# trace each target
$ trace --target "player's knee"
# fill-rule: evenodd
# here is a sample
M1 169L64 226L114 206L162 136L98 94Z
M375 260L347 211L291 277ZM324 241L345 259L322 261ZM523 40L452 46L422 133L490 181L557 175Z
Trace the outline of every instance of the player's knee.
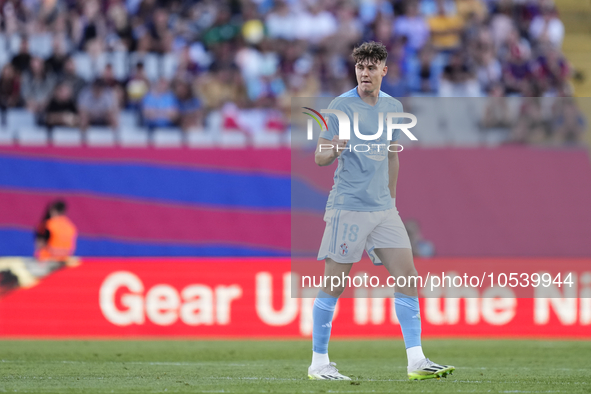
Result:
M333 297L338 298L339 298L344 291L346 289L343 287L332 287L328 286L330 287L322 288L323 292Z
M417 287L418 275L418 271L417 273L416 269L412 268L412 269L405 270L403 274L400 276L405 277L403 281L399 286L403 287L408 289Z

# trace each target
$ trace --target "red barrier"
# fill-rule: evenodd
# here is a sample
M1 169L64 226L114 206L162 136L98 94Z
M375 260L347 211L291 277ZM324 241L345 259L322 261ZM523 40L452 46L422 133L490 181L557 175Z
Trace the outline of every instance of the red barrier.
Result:
M15 291L0 300L0 336L5 337L216 337L301 337L311 335L312 298L290 298L290 259L85 259L81 266L60 271L47 278L34 288ZM591 337L591 269L575 272L577 298L555 298L451 299L431 298L420 300L424 336L565 337ZM333 328L334 337L387 337L401 336L390 299L341 299L338 305ZM437 265L438 260L429 260L429 265ZM590 266L589 258L584 265Z

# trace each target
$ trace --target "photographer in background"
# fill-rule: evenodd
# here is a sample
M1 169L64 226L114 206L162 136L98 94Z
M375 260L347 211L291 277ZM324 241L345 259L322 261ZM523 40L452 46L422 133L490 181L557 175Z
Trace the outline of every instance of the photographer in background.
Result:
M70 219L66 216L67 206L63 200L55 200L48 205L41 220L34 230L35 244L35 257L0 257L0 298L16 288L30 288L38 284L40 280L57 270L64 267L74 267L80 264L78 259L72 256L76 248L77 234L77 229Z
M69 264L76 247L77 235L77 231L76 227L66 215L67 206L64 200L57 200L49 204L49 205L42 221L35 231L35 257L39 263L39 271L34 273L35 276L44 276L56 269Z

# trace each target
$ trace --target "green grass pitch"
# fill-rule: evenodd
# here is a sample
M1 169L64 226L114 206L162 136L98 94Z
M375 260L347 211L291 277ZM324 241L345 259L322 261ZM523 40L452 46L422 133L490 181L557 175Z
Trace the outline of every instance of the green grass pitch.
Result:
M447 379L410 382L406 380L406 356L401 340L357 341L334 340L330 346L331 361L336 361L341 372L352 377L354 381L308 381L307 370L311 356L311 341L0 341L0 392L39 393L412 393L416 392L449 393L483 392L504 393L591 393L591 341L455 340L425 340L423 346L427 355L434 361L456 365L457 371Z

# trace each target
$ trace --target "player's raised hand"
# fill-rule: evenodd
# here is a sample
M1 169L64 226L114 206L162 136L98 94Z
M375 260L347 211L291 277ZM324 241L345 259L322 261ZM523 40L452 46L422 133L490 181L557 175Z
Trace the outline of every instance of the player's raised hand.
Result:
M343 152L347 145L348 141L349 140L340 140L338 136L337 135L333 136L333 137L331 142L334 147L333 150L337 157Z

